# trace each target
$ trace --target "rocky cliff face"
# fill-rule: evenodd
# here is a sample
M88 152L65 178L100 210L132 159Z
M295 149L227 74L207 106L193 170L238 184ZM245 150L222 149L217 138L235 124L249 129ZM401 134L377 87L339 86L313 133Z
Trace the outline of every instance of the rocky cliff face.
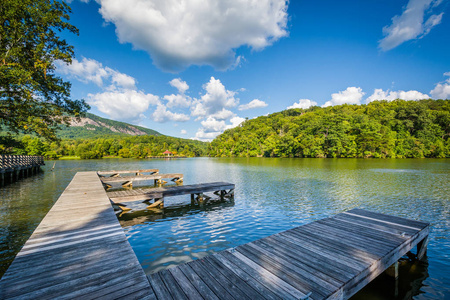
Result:
M105 123L98 120L94 120L88 117L85 117L78 121L74 118L71 119L70 124L71 127L83 127L88 130L96 130L96 127L101 128L107 128L113 132L126 134L131 135L146 135L147 133L133 126L128 124L124 125L123 123L119 126L109 125Z

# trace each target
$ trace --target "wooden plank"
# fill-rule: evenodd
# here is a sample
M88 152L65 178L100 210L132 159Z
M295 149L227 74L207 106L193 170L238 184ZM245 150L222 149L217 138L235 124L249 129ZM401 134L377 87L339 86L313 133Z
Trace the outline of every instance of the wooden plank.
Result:
M146 175L126 176L110 177L101 177L101 181L104 183L123 182L128 181L133 182L131 181L136 181L153 180L165 178L183 178L183 174L179 173L172 173L168 174L164 174Z
M159 172L159 169L144 169L140 170L129 170L111 171L97 171L97 174L101 175L116 174L123 174L142 173L148 173Z
M281 279L289 283L304 294L312 293L311 296L312 299L323 299L330 291L316 283L308 282L301 274L296 272L292 269L290 265L283 265L279 263L269 256L262 253L253 249L251 250L246 247L238 246L236 250L259 265L263 267L272 273L277 275Z
M208 299L215 300L219 299L209 287L201 279L187 264L184 264L179 266L176 268L180 269L185 276L201 295L204 299Z
M166 287L173 299L188 299L187 297L176 281L168 270L164 270L160 272L159 271L161 279L163 280Z
M238 276L247 284L250 286L266 299L274 300L281 299L269 289L265 286L252 277L238 266L234 264L224 256L220 253L215 255L210 256L211 259L216 260L221 263Z
M147 276L150 284L154 292L158 299L173 299L166 286L165 285L160 273L155 273Z
M202 298L195 288L190 282L189 280L179 268L172 268L168 270L179 285L186 295L188 299L200 299Z
M151 289L145 274L128 242L113 210L99 178L95 172L78 172L58 200L39 225L24 246L0 281L1 299L28 298L79 298L102 297L106 295L117 295L146 294L151 297ZM118 283L127 287L126 293L117 290ZM79 210L80 204L90 209Z
M251 299L258 299L263 297L263 295L261 294L251 286L249 285L238 276L225 265L223 264L219 261L210 256L203 258L207 261L218 270L224 276L235 286Z
M389 223L392 223L407 226L414 228L418 230L426 228L429 224L429 223L422 222L414 220L404 218L396 216L382 214L371 211L356 208L346 212L349 213L372 218L381 221L379 220L385 221Z
M280 253L274 253L272 246L260 246L255 243L250 243L245 246L249 246L248 250L254 253L259 253L258 257L265 257L271 261L275 265L281 266L284 272L294 274L312 290L319 289L324 292L324 296L334 292L343 284L338 282L332 278L316 270L315 272L309 272L310 270L302 264L298 262L295 258L287 258Z
M258 273L262 275L265 279L269 280L276 284L280 289L278 293L280 294L286 294L283 292L287 292L289 296L286 297L286 299L291 299L306 298L306 294L295 288L292 284L279 277L279 274L275 274L269 271L264 267L256 263L252 260L241 253L237 251L233 251L231 254L240 260L246 265L253 269ZM226 254L226 251L223 253Z
M213 277L206 271L203 265L198 263L199 260L195 260L197 261L187 263L187 264L201 279L209 288L211 290L221 299L227 300L231 300L234 299L222 285Z
M234 189L235 185L230 183L222 182L211 182L213 183L199 184L180 186L174 186L153 188L143 189L139 189L127 191L122 191L118 192L116 191L107 193L111 200L115 202L123 202L142 201L157 198L161 198L165 197L182 195L189 194L196 194L215 191L220 190L225 190Z
M225 251L218 254L218 257L222 256L226 259L251 276L254 280L268 289L274 294L284 299L290 299L296 296L291 295L299 292L294 288L287 284L275 275L266 270L244 256L240 257L240 253Z
M232 279L225 276L213 265L208 261L205 259L200 259L195 261L198 264L203 265L204 269L209 275L210 276L216 279L217 281L233 298L238 299L252 299L249 297L242 291L231 281Z

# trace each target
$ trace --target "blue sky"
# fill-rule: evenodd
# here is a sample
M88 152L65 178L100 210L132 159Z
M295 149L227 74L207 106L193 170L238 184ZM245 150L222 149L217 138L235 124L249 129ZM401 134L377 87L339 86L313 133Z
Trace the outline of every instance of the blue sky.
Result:
M377 99L397 99L450 98L450 6L448 0L409 0L324 1L230 0L110 0L84 1L74 0L69 4L72 8L71 23L79 28L79 36L63 32L63 37L75 48L75 58L71 66L58 63L56 73L72 83L72 98L85 99L92 107L91 112L109 118L147 127L172 136L210 140L228 128L236 126L245 119L280 111L289 107L330 106L344 103L364 104Z

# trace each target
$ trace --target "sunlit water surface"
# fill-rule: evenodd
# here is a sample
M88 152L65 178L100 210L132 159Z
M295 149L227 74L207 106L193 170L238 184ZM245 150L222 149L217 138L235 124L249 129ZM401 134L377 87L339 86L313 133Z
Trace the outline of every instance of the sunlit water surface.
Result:
M384 274L357 294L354 299L450 299L450 236L449 231L450 159L393 160L325 159L205 158L191 159L152 160L110 159L83 161L57 161L54 171L49 171L54 162L47 162L43 173L0 188L0 276L4 273L18 251L73 177L77 171L158 168L161 173L184 173L184 184L220 181L236 183L235 203L210 205L204 208L178 207L191 201L188 195L166 199L166 209L162 211L147 211L144 203L134 203L127 205L134 210L118 216L129 241L147 274L152 273L285 230L357 207L429 222L433 225L426 261L420 262L403 261L400 268L400 276L396 295L395 281Z

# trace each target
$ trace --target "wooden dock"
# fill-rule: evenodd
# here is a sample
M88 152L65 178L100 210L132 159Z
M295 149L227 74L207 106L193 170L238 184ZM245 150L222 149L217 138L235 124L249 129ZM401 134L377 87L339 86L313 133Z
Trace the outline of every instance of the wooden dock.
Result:
M162 208L165 197L189 194L191 195L191 204L204 204L211 198L203 194L207 192L213 192L223 200L223 198L228 198L232 199L234 196L234 191L235 185L227 182L214 182L210 183L196 184L191 185L151 188L146 188L121 191L107 192L107 194L113 202L118 203L138 201L145 201L152 200L156 201L148 207L150 208L158 206Z
M147 175L125 176L103 177L101 177L102 182L110 187L112 183L119 183L123 186L131 186L133 181L147 181L154 180L154 184L162 185L168 183L162 179L170 179L175 182L179 184L183 182L183 174L179 173L171 173L169 174L161 174Z
M181 299L347 299L410 251L417 245L417 258L421 258L425 254L430 227L427 223L356 209L298 227L163 271L146 276L135 255L114 213L109 199L96 172L78 172L72 181L20 251L0 282L0 299Z
M39 172L41 166L45 165L44 160L42 156L13 155L0 155L0 186L2 186L7 182L11 182L19 180L19 178L23 177L27 177L34 174Z
M143 169L139 170L127 170L113 171L115 170L109 171L97 171L97 173L100 177L104 177L106 175L111 175L108 177L116 177L120 175L121 174L130 174L141 175L147 173L151 174L150 175L159 173L159 169Z
M120 225L108 198L96 172L78 172L69 185L33 233L0 281L0 299L91 299L95 298L114 299L122 298L153 299L153 292L143 270Z
M419 244L419 256L423 255L426 248L426 243L430 224L358 209L353 210L286 231L228 250L147 276L157 299L319 299L348 299L414 247Z

